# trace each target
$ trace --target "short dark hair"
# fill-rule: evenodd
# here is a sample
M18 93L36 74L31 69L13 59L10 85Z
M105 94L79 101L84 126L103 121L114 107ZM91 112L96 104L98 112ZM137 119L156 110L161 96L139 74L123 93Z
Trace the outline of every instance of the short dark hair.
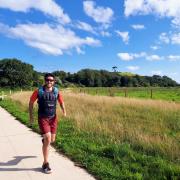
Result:
M51 73L46 73L44 76L45 81L47 77L53 77L55 80L55 76Z

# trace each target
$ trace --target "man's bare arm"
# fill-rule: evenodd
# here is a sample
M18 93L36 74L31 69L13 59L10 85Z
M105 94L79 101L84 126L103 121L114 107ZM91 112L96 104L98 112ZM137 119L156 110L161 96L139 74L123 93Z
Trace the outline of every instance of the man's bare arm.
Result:
M29 122L31 126L34 122L33 113L33 104L30 100L29 105Z
M64 103L61 103L60 106L62 110L64 116L66 117L66 111Z

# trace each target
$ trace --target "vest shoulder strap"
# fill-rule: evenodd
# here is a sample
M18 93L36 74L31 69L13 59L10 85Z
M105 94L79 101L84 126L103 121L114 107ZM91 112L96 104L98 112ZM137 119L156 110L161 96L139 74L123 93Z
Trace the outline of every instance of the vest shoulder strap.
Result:
M44 87L42 85L40 88L39 86L38 92L38 96L39 98L43 96L44 92ZM59 91L57 87L54 87L53 90L53 92L56 98L58 98L58 95Z
M43 96L44 92L44 90L43 86L42 86L38 88L38 96L39 98Z
M54 93L56 98L58 98L58 95L59 91L57 87L54 87L53 91Z

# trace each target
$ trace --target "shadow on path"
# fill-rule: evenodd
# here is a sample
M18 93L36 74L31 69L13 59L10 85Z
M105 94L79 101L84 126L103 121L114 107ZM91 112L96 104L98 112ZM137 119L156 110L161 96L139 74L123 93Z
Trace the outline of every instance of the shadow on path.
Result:
M3 171L8 171L6 172L11 171L29 171L42 172L42 168L38 167L36 168L0 168L0 172Z
M21 161L24 159L31 158L35 158L38 156L14 156L14 159L6 162L0 162L0 166L12 166L16 165Z
M5 162L0 162L0 166L10 166L14 166L21 162L23 159L31 158L35 158L38 156L14 156L12 160ZM2 168L0 167L0 171L29 171L42 172L42 168L39 167L35 168L15 168L17 167L13 168L5 168L7 167L3 168L5 167Z

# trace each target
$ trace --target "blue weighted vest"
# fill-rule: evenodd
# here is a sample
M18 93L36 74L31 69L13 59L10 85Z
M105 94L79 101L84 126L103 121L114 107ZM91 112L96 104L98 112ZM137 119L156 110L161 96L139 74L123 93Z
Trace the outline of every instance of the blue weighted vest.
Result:
M58 95L58 88L54 87L53 90L54 91L49 92L45 91L45 88L44 87L40 87L38 90L38 106L39 104L38 112L38 116L41 117L46 117L50 118L55 116L56 114L56 107Z

